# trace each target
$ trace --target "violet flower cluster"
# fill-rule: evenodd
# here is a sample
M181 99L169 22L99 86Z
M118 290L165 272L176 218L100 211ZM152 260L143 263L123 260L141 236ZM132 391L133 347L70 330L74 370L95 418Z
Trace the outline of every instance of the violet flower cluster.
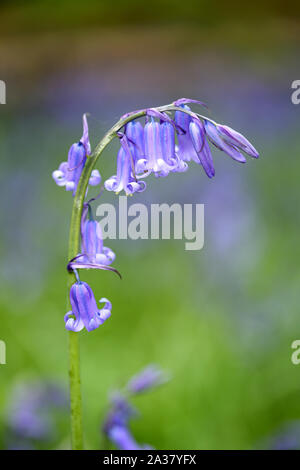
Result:
M253 146L244 136L227 126L218 124L191 111L187 103L194 100L180 99L173 104L178 108L182 108L182 111L176 110L173 118L166 112L162 112L153 108L146 110L146 122L144 127L138 120L132 120L126 125L123 133L118 133L121 144L117 159L117 173L104 182L106 190L118 193L123 190L128 195L146 190L146 182L141 180L152 173L156 177L165 177L172 173L185 172L188 168L188 162L193 161L202 166L208 177L211 178L216 174L209 142L238 162L245 163L246 159L243 153L257 159L259 155Z
M136 418L139 414L136 408L131 405L129 398L142 392L147 391L167 382L170 378L160 369L154 365L150 365L130 380L125 387L123 392L119 391L112 394L110 398L110 403L111 407L105 419L102 429L104 433L117 449L122 450L136 450L151 449L150 445L140 445L135 439L129 427L131 419Z

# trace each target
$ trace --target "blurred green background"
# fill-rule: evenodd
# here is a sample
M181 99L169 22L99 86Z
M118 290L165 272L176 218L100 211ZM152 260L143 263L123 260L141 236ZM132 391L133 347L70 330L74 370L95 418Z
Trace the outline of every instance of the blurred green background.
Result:
M172 382L135 401L142 414L131 426L137 440L159 449L244 449L270 446L269 439L300 419L300 366L291 364L291 342L300 337L299 321L299 177L300 165L299 108L291 102L291 82L299 78L299 5L274 2L213 4L207 1L86 1L1 1L0 78L7 84L7 104L1 106L0 146L1 244L0 338L7 344L7 365L0 365L0 444L5 448L7 410L12 392L18 383L35 380L56 380L67 387L67 334L64 328L67 242L72 196L54 184L51 174L66 157L69 146L81 137L81 113L90 111L90 135L94 145L119 116L133 109L164 104L183 96L203 100L209 107L213 118L245 134L260 152L261 158L240 166L215 149L216 178L210 182L198 166L191 164L188 172L161 179L149 178L147 191L132 198L130 202L205 203L205 246L200 252L185 251L183 241L106 241L117 254L115 265L122 273L123 281L108 272L89 272L82 277L92 285L97 298L108 297L113 303L112 317L103 327L91 333L80 333L81 340L84 419L87 448L98 449L101 444L100 425L106 411L108 391L120 385L151 361L172 373ZM104 179L115 173L116 143L105 152L98 167ZM52 447L68 447L68 414ZM107 192L102 201L118 203L116 196Z

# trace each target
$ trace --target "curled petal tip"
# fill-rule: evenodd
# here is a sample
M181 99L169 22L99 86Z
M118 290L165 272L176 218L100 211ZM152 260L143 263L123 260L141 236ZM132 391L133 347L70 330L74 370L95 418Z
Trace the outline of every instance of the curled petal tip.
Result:
M95 170L92 170L91 175L89 180L89 184L92 186L96 186L100 184L101 182L101 176L98 170L97 169L93 169Z
M186 98L181 98L177 100L174 103L175 106L180 106L184 104L193 103L198 104L208 109L208 107L204 102L197 100Z

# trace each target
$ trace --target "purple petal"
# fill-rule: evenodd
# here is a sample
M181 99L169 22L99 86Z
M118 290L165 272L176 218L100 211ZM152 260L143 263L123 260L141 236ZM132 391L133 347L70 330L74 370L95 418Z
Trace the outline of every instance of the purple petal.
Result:
M144 131L143 127L139 121L134 120L129 122L126 126L126 130L125 131L129 141L133 146L134 160L135 164L139 159L144 158L145 154L144 147Z
M115 445L119 450L141 450L141 448L137 443L133 437L128 429L124 426L115 426L109 430L108 435L110 439Z
M87 113L83 114L83 133L82 137L80 141L84 146L85 147L86 155L90 155L91 153L91 147L89 139L89 133L87 119Z
M227 143L234 146L238 147L250 156L254 158L258 158L259 154L253 146L244 136L228 126L224 125L217 125L217 129L221 136L225 141Z
M91 175L89 181L89 185L94 186L96 186L100 184L101 182L101 176L98 170L97 169L93 169L95 170L92 170Z
M215 125L209 121L205 121L204 123L205 127L206 134L207 134L213 144L218 148L226 153L232 158L237 161L241 163L245 163L246 162L246 158L234 147L228 144L221 138Z
M174 127L168 122L164 122L160 124L161 137L162 147L162 152L164 161L170 166L170 170L173 171L172 169L176 169L177 165L177 161L175 153L175 134Z
M177 135L178 141L178 147L177 154L179 158L183 161L188 161L193 160L197 163L199 163L199 159L192 142L190 137L189 128L190 123L192 119L191 116L183 112L177 111L175 113L175 122L177 126L182 129L182 133ZM191 109L187 106L182 104L182 108L189 110Z
M137 394L148 390L153 387L161 385L169 380L169 376L168 376L160 369L155 365L150 365L147 367L138 374L133 377L128 383L126 389L131 393Z
M75 319L71 316L75 314L71 311L64 316L65 325L66 329L70 331L77 332L81 331L84 327L84 323L80 319L75 318Z
M193 103L199 104L204 107L207 108L208 108L206 104L201 101L197 100L189 99L185 98L181 98L177 100L174 103L175 106L180 106L184 104Z
M78 183L83 169L86 161L86 153L84 145L80 142L72 145L70 148L68 155L68 166L66 176L67 183L66 184L66 191L73 191L73 196L75 195Z
M130 194L130 195L136 192L143 192L146 188L146 183L143 181L133 181L129 183L128 183L126 187L126 194Z
M191 139L200 161L208 177L212 178L215 173L211 153L209 147L205 138L205 134L203 125L201 121L193 119L190 124L189 128Z
M110 178L104 183L105 188L109 191L114 191L118 194L120 191L124 190L126 195L145 190L145 183L141 181L137 181L131 174L132 170L133 158L133 148L132 144L129 144L126 136L126 138L122 138L121 143L121 148L119 149L117 161L117 175Z
M175 168L175 162L174 160L167 163L164 157L163 148L162 129L166 129L164 125L173 127L167 122L160 124L157 121L156 123L152 117L150 121L146 123L144 132L145 138L145 151L147 163L146 162L145 169L154 173L156 177L164 177L168 175L170 171ZM168 151L172 150L169 147Z
M57 171L56 169L52 174L52 176L55 182L58 186L65 186L66 184L66 179L68 164L67 162L62 162L59 167Z
M150 108L148 109L147 110L147 116L151 116L159 119L164 122L168 122L170 124L174 127L175 127L175 123L172 118L169 117L166 113L158 111L158 110L154 108Z
M102 322L106 321L111 315L111 310L112 306L111 302L107 299L106 298L102 298L98 301L101 303L104 303L104 305L100 310L99 315Z
M116 191L116 189L118 185L117 181L117 177L118 176L114 175L104 182L104 186L106 190L111 191Z

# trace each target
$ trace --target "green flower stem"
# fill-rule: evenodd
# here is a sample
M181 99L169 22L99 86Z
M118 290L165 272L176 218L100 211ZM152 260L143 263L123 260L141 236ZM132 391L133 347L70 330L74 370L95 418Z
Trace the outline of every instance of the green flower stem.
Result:
M124 116L108 131L96 147L91 156L88 157L79 182L74 200L70 228L69 241L68 260L72 259L80 253L81 229L81 218L85 196L90 176L98 159L105 148L113 139L118 131L128 122L143 116L147 115L147 110L145 109ZM78 450L83 449L82 409L80 373L79 334L80 333L69 332L69 369L70 391L71 415L71 434L72 450ZM179 110L192 115L194 114L172 104L155 108L162 112ZM71 286L75 281L74 273L70 273L68 283L68 293Z

